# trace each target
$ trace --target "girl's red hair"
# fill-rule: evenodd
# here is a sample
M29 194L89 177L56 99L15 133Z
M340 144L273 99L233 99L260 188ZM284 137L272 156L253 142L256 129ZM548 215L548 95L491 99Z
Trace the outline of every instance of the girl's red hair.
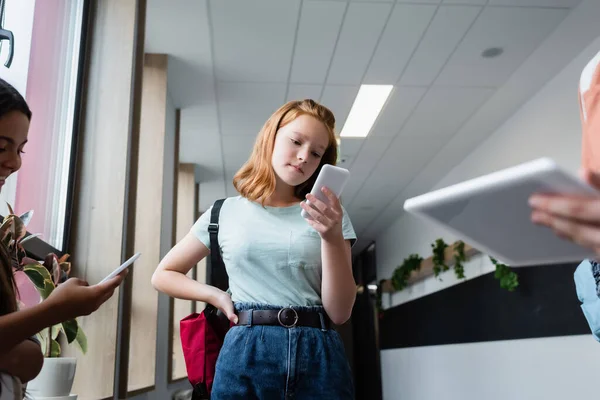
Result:
M335 136L335 117L329 109L311 99L297 101L290 101L278 109L266 122L260 131L249 159L235 175L233 181L233 185L240 194L249 200L264 203L275 191L276 180L271 161L275 140L278 130L302 115L309 115L323 123L329 134L329 144L321 159L319 166L313 175L304 183L296 187L295 195L300 199L304 199L305 195L310 192L321 168L325 164L335 165L337 160L337 144Z

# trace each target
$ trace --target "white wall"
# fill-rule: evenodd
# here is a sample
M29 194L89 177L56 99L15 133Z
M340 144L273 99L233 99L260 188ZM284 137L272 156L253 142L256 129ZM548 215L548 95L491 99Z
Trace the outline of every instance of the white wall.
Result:
M385 399L421 400L428 399L499 399L576 399L591 398L597 395L594 371L600 359L600 346L590 335L578 336L401 349L382 351L382 385ZM577 95L579 76L584 66L600 49L599 37L503 125L462 162L451 170L434 188L439 188L542 156L549 156L571 171L576 172L580 162L581 131ZM440 236L449 243L455 240L450 234L405 214L377 238L378 279L390 278L393 270L408 254L416 252L425 257L431 254L430 243ZM392 296L384 296L384 306L401 304L457 283L452 270L443 275L444 282L430 278ZM466 275L470 278L494 270L487 257L478 257L467 264Z
M590 335L491 342L386 350L381 353L382 376L384 399L419 400L579 400L597 398L597 370L600 357L600 345Z

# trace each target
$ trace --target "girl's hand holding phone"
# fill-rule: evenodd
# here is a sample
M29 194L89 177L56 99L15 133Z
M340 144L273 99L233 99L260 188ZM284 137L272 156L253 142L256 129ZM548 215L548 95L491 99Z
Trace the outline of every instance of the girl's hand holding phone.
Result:
M343 212L341 204L338 197L330 190L326 187L322 187L322 191L325 195L328 201L327 203L320 200L315 196L309 193L306 197L310 204L302 201L301 206L312 218L306 221L320 234L322 239L328 241L332 241L343 237L342 228Z

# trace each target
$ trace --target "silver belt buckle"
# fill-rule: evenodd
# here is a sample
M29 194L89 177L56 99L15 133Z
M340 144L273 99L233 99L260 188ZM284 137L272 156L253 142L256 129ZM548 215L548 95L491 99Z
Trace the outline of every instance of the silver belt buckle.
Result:
M284 327L289 328L295 327L298 322L299 318L298 313L294 309L290 307L286 307L279 310L277 317L279 324ZM282 319L282 313L287 310L291 310L293 313L294 319L293 323L289 324L285 324ZM286 315L284 315L285 319Z

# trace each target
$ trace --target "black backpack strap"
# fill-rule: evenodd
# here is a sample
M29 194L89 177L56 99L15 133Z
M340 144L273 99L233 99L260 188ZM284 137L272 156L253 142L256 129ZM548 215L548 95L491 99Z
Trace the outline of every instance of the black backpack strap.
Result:
M210 265L207 269L207 283L220 289L225 291L228 287L228 278L223 260L221 255L219 241L218 243L219 220L220 211L225 199L219 199L214 203L212 208L210 222L208 226L208 230L210 238Z

